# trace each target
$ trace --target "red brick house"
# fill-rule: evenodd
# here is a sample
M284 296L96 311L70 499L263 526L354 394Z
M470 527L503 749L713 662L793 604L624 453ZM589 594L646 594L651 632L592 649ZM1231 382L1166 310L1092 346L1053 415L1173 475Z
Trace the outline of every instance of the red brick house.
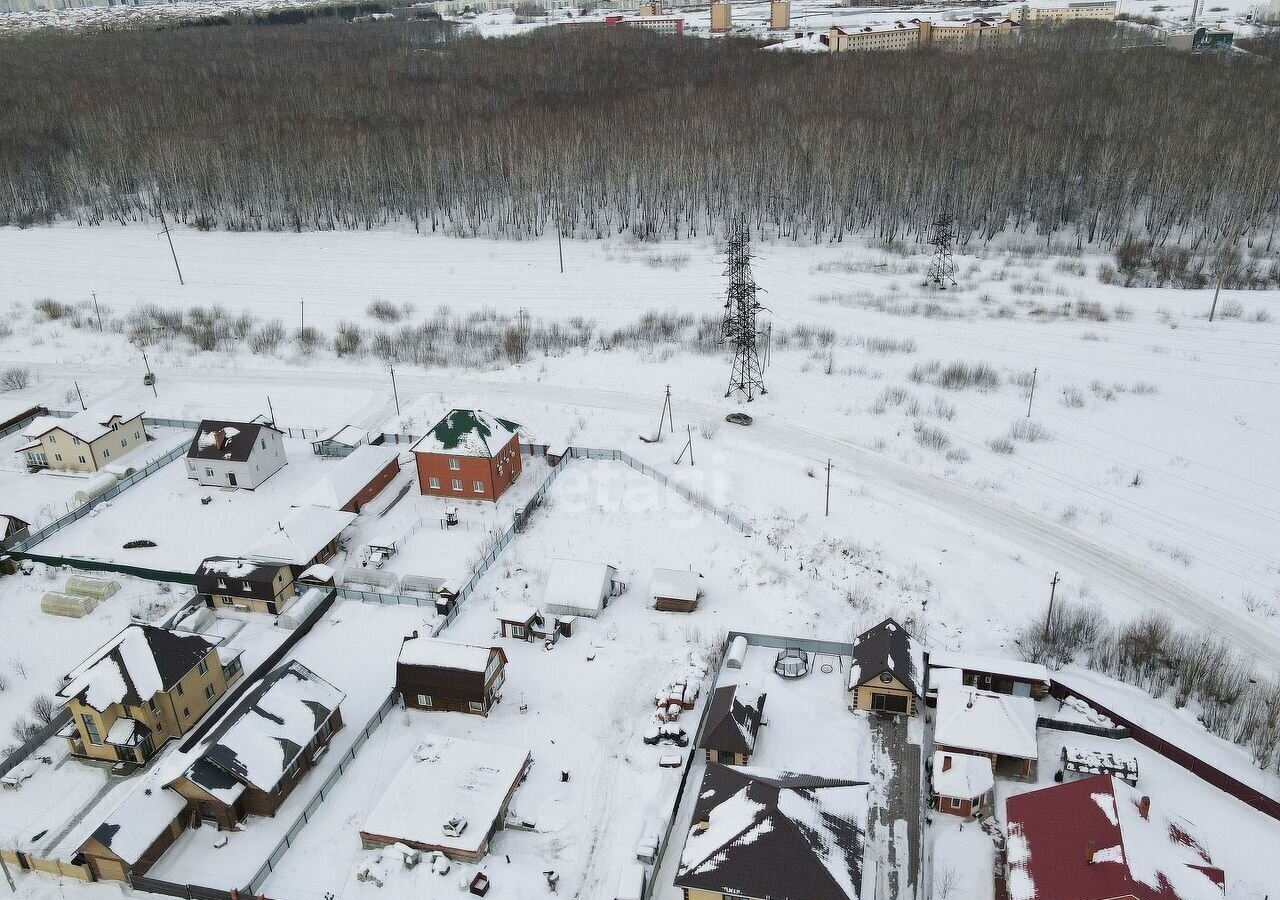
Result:
M994 785L994 776L991 760L987 757L937 750L932 757L931 776L932 786L931 807L939 812L966 818L980 814L990 802Z
M421 494L460 499L496 501L520 475L522 467L518 424L491 415L481 410L453 409L411 448L416 461Z
M1225 896L1225 873L1214 865L1190 823L1126 783L1110 775L1101 775L1011 797L1006 802L1008 879L1009 900L1091 900L1095 898L1131 898L1135 900L1222 900Z

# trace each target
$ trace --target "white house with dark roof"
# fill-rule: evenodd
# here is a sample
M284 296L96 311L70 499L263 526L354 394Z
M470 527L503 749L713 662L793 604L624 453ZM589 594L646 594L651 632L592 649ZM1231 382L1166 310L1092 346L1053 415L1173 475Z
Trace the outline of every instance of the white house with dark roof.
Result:
M255 489L287 464L282 431L265 421L241 422L202 420L186 455L186 466L188 478L210 487Z
M95 473L112 464L147 442L142 408L95 406L67 418L43 416L32 421L21 430L27 442L15 451L22 454L29 469L48 469L85 473Z
M213 822L223 829L233 829L249 815L272 816L343 725L339 707L346 695L296 660L288 661L270 672L248 690L244 697L214 725L197 760L168 786L189 801L200 820Z

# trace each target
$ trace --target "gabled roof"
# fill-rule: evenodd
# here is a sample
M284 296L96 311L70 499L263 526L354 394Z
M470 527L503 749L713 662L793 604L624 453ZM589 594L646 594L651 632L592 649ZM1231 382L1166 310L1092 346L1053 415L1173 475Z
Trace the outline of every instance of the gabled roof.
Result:
M205 749L199 759L237 781L268 793L278 786L286 771L311 741L346 695L294 659L268 673L248 691L238 704L220 720L211 732ZM211 792L224 784L210 786L202 783L211 777L194 765L186 773L187 779Z
M5 537L12 533L15 533L29 527L30 523L14 515L0 513L0 538Z
M214 556L203 560L196 573L197 579L228 578L253 582L272 582L284 564L280 562L249 558Z
M352 453L328 465L325 475L311 486L297 501L298 506L315 506L333 509L343 509L386 468L398 459L398 450L395 446L373 445L366 444L357 447Z
M87 443L92 443L111 431L110 423L117 418L123 423L142 416L144 411L138 407L110 407L103 404L89 408L68 418L49 416L43 416L34 420L21 430L22 435L30 440L37 440L55 429L59 429Z
M331 443L354 448L367 441L367 435L365 431L353 425L346 425L326 437L312 442L313 446L318 444Z
M88 840L96 841L130 866L138 862L150 847L182 814L186 807L186 800L173 791L164 789L157 772L138 780L136 786L91 834Z
M653 568L650 586L650 595L654 598L693 601L697 599L700 591L700 574L694 571L660 568Z
M605 600L610 594L613 580L617 577L617 569L609 564L556 558L552 562L544 597L544 604L550 612L567 611L599 612L605 606Z
M440 668L483 674L487 669L492 654L496 651L505 663L506 657L503 649L472 645L438 639L427 636L420 637L416 634L403 640L398 659L399 664Z
M268 423L260 422L239 422L203 419L185 457L191 459L243 462L249 460L257 444L260 432L264 430L281 431Z
M1034 702L1029 698L1001 694L964 686L945 686L938 691L934 736L934 741L937 746L1032 760L1039 758L1036 731L1038 717Z
M1050 680L1048 669L1044 665L1017 660L946 651L930 651L929 656L929 669L943 668L958 669L964 671L1004 676L1014 680L1033 682L1041 682L1047 685Z
M1148 800L1144 817L1143 793L1111 775L1101 775L1016 796L1007 800L1009 881L1010 900L1074 900L1079 897L1110 897L1131 896L1141 900L1224 900L1225 877L1198 840L1192 823ZM1094 850L1091 863L1088 859L1091 842Z
M151 699L156 693L170 690L220 643L222 639L168 630L151 625L130 624L67 676L67 682L58 695L67 700L75 698L101 712L117 702L137 706Z
M412 452L446 454L457 456L491 458L518 434L520 426L516 423L489 414L481 410L452 409L430 431L411 447Z
M883 672L889 672L917 698L922 696L924 672L924 656L922 647L898 622L889 618L855 638L852 649L852 662L849 684L850 689L877 679Z
M761 720L766 695L762 693L752 697L747 697L745 702L737 696L737 685L726 685L716 689L710 700L701 748L748 754L753 751Z
M302 566L308 566L321 551L357 518L356 514L314 506L294 507L247 548L245 555Z
M674 885L680 887L773 900L802 897L806 900L856 900L862 895L862 827L868 808L866 783L751 768L709 764L703 779Z

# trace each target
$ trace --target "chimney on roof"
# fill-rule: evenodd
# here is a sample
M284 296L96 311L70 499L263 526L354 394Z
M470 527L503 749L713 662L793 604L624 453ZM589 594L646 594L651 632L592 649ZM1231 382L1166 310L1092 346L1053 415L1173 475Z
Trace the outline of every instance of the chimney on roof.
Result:
M1149 819L1150 805L1150 797L1146 795L1143 795L1139 803L1139 812L1143 819L1145 820Z
M411 639L418 639L419 637L419 633L416 629L412 632L410 640Z
M949 754L944 755L942 769L943 772L949 771L952 767L952 756Z
M227 441L226 437L225 430L220 428L213 435L213 441L215 449L219 451L224 450Z
M1090 840L1087 844L1086 853L1086 864L1093 864L1097 848L1095 841Z
M702 821L694 824L693 829L694 833L700 834L709 830L710 825L709 821Z

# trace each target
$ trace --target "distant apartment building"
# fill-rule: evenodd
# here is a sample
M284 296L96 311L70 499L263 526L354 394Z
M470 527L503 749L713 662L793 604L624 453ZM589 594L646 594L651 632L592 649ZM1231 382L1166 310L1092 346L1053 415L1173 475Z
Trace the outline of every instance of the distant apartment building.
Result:
M1115 21L1117 5L1113 0L1081 0L1064 4L1039 4L1027 3L1010 11L1010 18L1022 25L1045 24L1062 24L1080 21Z
M1259 22L1271 24L1280 24L1280 0L1274 0L1268 5L1264 3L1252 7L1249 13L1250 18L1255 22Z
M976 18L971 20L934 22L918 19L886 25L866 26L860 29L847 29L832 25L828 34L828 47L831 52L902 52L931 46L960 50L976 50L1007 44L1017 39L1020 26L1010 19L990 20Z
M771 0L770 7L770 31L785 31L791 27L791 5L790 0Z
M677 16L653 15L645 15L642 10L642 15L634 16L612 15L606 16L604 22L606 28L639 28L665 34L676 35L683 35L685 23L683 17Z
M716 33L726 33L732 28L732 8L730 3L721 1L719 2L712 2L710 7L711 19L711 32Z

